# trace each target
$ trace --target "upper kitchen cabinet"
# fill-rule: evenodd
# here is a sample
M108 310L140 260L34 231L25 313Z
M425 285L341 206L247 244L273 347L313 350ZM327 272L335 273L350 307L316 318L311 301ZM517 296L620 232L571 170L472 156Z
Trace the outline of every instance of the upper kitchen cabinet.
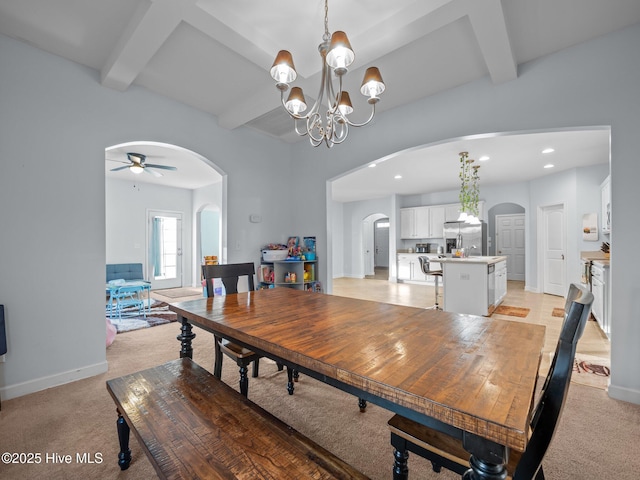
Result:
M445 205L445 220L446 222L450 222L457 221L459 217L461 205L459 204L453 204L451 205Z
M611 194L610 177L608 176L601 185L601 211L602 233L609 234L611 227L610 223L611 215Z
M402 239L414 239L443 238L443 229L445 218L445 206L422 206L420 207L402 208L400 211L400 235Z
M402 208L400 211L400 233L402 239L415 239L430 238L429 230L430 226L429 207L414 207L410 208Z
M445 206L433 206L428 208L430 209L429 216L429 237L426 238L444 238L444 231L443 233L445 218Z

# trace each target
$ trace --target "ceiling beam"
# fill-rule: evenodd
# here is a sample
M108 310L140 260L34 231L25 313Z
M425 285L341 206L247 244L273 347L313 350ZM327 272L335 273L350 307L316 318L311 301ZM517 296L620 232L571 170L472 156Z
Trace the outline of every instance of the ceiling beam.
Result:
M123 91L130 86L167 39L175 30L186 14L195 4L196 0L153 0L149 5L143 4L136 12L130 21L101 71L101 85Z
M468 8L470 21L493 83L496 84L517 79L517 68L508 34L503 8L500 0L485 0L481 2L470 0Z

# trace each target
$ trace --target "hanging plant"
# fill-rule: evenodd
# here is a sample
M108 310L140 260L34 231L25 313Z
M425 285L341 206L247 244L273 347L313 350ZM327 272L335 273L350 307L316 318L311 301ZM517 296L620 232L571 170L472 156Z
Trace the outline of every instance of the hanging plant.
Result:
M468 158L468 152L460 152L460 170L459 177L461 182L461 186L459 195L459 199L461 206L461 212L478 217L479 187L479 179L478 170L481 166L473 166L474 160Z

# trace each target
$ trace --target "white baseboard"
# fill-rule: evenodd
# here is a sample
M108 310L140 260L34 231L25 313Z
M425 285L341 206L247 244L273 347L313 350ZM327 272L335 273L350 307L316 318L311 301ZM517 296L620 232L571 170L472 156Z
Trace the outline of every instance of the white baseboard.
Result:
M90 365L80 368L16 384L10 385L0 388L0 399L5 400L15 398L65 384L97 375L107 372L109 364L105 361L97 364Z
M619 387L611 384L608 387L608 393L610 397L615 399L624 401L636 404L640 404L640 391L623 387Z

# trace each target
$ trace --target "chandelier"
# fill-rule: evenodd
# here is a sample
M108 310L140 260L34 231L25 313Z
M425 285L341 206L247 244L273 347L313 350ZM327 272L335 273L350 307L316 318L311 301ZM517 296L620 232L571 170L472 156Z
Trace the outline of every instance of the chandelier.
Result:
M478 217L479 211L478 207L479 197L479 177L478 173L479 165L473 165L474 160L468 158L468 152L460 152L460 170L459 177L461 181L461 189L459 195L459 199L461 204L460 215L457 221L464 221L465 223L476 224L481 223Z
M360 127L369 124L375 115L375 106L379 99L379 95L386 89L377 67L370 67L366 70L360 91L363 95L368 97L368 102L371 106L371 114L364 123L354 123L347 117L354 111L348 92L343 90L343 78L354 59L354 54L346 34L339 30L330 35L328 27L328 0L325 0L324 33L321 43L318 48L322 61L322 74L319 91L316 101L307 113L303 114L307 109L303 92L300 87L293 87L286 101L283 96L297 76L291 53L282 49L277 55L270 72L281 95L281 102L284 108L293 119L295 132L301 136L309 135L310 144L317 148L323 142L329 147L341 143L347 138L349 126ZM338 88L335 92L331 74L332 70L338 80ZM304 131L299 128L299 123L304 124ZM326 107L326 112L322 111Z

